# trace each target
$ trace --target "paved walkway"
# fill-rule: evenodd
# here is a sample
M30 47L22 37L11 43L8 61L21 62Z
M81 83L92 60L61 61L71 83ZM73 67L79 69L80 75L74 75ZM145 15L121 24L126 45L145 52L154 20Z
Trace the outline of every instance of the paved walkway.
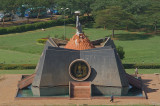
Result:
M143 81L147 87L147 94L149 99L115 99L115 102L110 104L109 99L101 99L83 100L63 100L65 99L57 100L58 99L54 100L53 99L47 100L15 100L14 98L16 93L18 81L20 80L21 76L22 75L6 75L3 77L5 78L0 80L0 106L33 106L54 105L71 105L76 104L78 105L76 106L85 104L94 105L121 105L138 104L149 105L147 104L154 105L160 105L160 75L148 74L144 74L146 75L141 75L143 80Z

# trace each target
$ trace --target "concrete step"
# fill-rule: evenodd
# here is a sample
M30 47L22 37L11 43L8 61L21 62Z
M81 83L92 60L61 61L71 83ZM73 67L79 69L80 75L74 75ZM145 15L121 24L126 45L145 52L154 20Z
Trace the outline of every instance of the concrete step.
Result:
M76 99L77 98L78 99L83 98L81 99L86 98L91 98L91 83L89 82L70 82L70 97Z

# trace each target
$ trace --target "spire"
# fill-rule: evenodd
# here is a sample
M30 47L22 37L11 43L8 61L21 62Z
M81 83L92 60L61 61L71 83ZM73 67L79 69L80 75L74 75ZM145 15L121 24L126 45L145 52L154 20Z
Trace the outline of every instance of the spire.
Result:
M94 47L90 41L84 34L82 31L81 25L79 21L79 16L78 16L80 13L80 11L77 11L75 12L76 16L76 33L65 46L64 48L78 50L83 50L90 49L94 48Z
M81 23L79 21L79 16L77 16L76 19L76 32L79 36L80 33L82 33Z
M76 34L78 35L82 33L83 33L82 30L81 25L79 21L79 17L80 11L75 11L76 17Z

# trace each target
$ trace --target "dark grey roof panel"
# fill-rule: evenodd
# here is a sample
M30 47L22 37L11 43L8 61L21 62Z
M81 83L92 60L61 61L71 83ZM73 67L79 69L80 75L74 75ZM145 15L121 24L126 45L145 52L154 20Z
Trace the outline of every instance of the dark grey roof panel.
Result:
M123 86L128 86L128 82L129 84L127 77L125 76L126 74L125 70L119 56L117 52L116 51L115 49L114 53L115 51L115 55L118 68L119 72L118 70L120 76L120 80Z
M112 38L108 38L104 44L104 46L111 46L112 48L116 48L115 44L114 44L113 40L110 39Z
M72 51L80 51L78 50L68 49L64 48L54 47L49 46L48 49L55 50L59 50Z
M42 54L36 68L36 74L32 84L34 86L39 86L40 84L41 77L44 65L46 55L46 51L45 49L42 53Z
M111 50L102 50L101 52L99 51L85 52L81 51L80 54L80 58L86 60L90 65L92 69L93 74L94 73L89 80L92 80L92 84L98 85L109 86L121 86L119 87L123 86L122 82L119 80L121 80L120 77L118 70L119 71L116 60L114 49L109 49ZM126 76L122 75L120 76L124 76L124 77ZM93 77L94 75L94 79ZM114 79L113 77L114 75ZM127 83L126 84L127 86Z
M53 50L47 50L46 53L46 58L44 64L44 68L42 74L41 80L40 81L40 85L38 85L42 87L45 86L54 86L63 85L67 85L69 84L70 76L69 78L69 73L68 68L69 70L69 65L73 60L81 58L80 57L79 52L65 51L61 52L63 51Z
M102 47L94 48L93 49L81 50L82 51L92 51L99 50L108 49L112 49L111 46L106 46Z

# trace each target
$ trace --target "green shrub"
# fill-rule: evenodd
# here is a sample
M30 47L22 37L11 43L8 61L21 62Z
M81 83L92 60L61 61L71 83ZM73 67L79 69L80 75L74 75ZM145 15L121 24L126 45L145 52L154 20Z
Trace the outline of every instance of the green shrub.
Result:
M18 69L35 69L36 67L36 65L32 64L22 64L24 65L20 65L19 64Z
M135 64L123 64L124 68L127 69L134 69L135 68Z
M46 28L44 26L44 22L39 22L34 24L35 29L44 28Z
M0 27L0 35L2 34L15 33L27 31L38 29L42 28L46 28L54 26L63 25L64 23L64 19L61 19L57 20L53 20L45 22L39 22L31 24L28 24L16 26L4 27ZM81 22L84 23L88 22L89 21L93 21L93 17L89 16L90 17L86 16L82 16L84 17L80 17ZM67 24L71 24L75 23L76 19L74 18L76 17L72 18L65 19L66 23Z
M24 32L25 30L25 25L20 25L22 26L17 26L17 32Z
M65 20L66 22L66 24L71 24L75 23L76 18L69 18Z
M125 55L124 49L123 51L123 47L119 46L117 47L116 48L116 49L119 55L120 59L121 59L125 58L124 54Z
M11 26L13 27L8 27L7 30L7 32L12 33L16 32L17 31L18 31L16 26Z
M56 35L54 35L54 38L58 38L59 37L56 33Z
M37 43L40 43L45 44L48 39L39 39L38 38Z
M123 64L124 68L127 69L134 69L136 68L141 69L160 69L160 65L158 64Z
M7 29L6 28L0 27L0 34L6 34L7 33Z
M80 21L84 23L89 22L93 22L94 20L95 19L91 16L82 16L84 17L80 17Z
M35 28L36 27L32 24L26 24L25 27L25 31L34 30Z
M35 69L36 67L36 65L34 64L0 64L0 69L3 70L16 70L29 69Z

